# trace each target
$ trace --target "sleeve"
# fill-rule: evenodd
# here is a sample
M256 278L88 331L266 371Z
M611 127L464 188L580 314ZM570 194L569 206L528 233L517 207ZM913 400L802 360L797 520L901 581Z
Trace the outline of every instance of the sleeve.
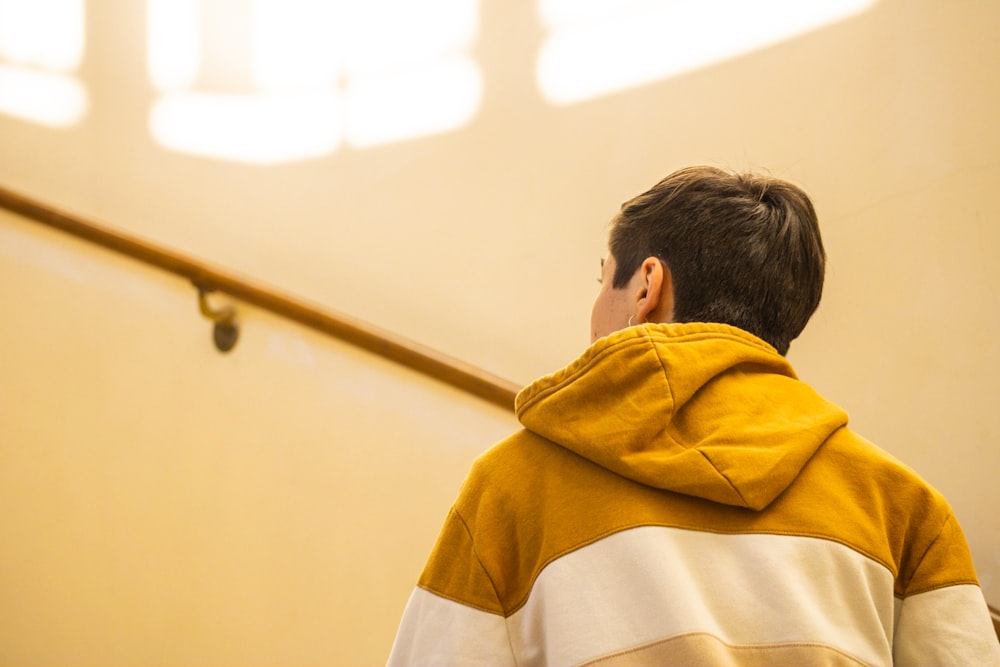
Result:
M406 605L392 650L387 663L387 667L420 667L424 665L440 666L497 667L516 664L508 634L506 619L490 578L477 557L466 524L456 511L452 509L417 586Z
M905 595L896 600L896 619L893 643L894 664L900 667L911 665L975 665L1000 667L1000 647L983 594L976 581L970 554L963 533L954 518L950 518L922 558Z

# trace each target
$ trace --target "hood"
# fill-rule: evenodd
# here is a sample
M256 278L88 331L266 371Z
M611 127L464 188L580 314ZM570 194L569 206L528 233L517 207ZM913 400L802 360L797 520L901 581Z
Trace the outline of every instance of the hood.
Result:
M611 471L645 485L761 511L788 487L818 448L832 433L847 423L847 415L798 379L789 363L765 342L739 329L721 324L688 323L684 324L649 324L628 328L596 341L581 357L562 370L538 380L520 392L515 403L518 418L527 429Z

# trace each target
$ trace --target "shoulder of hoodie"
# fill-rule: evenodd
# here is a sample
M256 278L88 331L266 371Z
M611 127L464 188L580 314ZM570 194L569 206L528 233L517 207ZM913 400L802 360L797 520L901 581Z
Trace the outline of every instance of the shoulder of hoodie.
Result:
M954 571L954 583L977 583L966 541L951 507L944 495L911 467L847 427L843 427L831 436L802 471L800 482L817 492L812 496L819 501L822 494L832 509L830 519L850 524L855 533L852 546L883 562L897 577L897 594L904 596L920 592L921 583L914 578L932 549L952 552L948 569Z
M651 500L682 506L681 516L699 516L696 526L679 521L676 526L723 533L764 533L824 539L842 544L882 564L900 580L897 593L903 596L924 555L951 524L958 530L951 508L943 495L906 464L844 426L825 442L789 489L761 513L735 508L648 487L621 477L526 429L516 432L477 457L455 504L455 510L468 524L475 541L478 524L489 526L489 535L496 537L503 523L517 531L544 529L548 516L538 514L539 508L570 503L585 513L588 495ZM634 524L622 523L617 530L649 524L641 518ZM974 574L963 572L956 579L975 583ZM960 550L965 549L964 536L958 536Z

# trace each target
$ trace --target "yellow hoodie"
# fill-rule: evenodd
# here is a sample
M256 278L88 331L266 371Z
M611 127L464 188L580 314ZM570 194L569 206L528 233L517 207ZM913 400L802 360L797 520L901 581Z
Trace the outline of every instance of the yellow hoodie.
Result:
M788 362L766 343L738 329L713 323L634 326L599 340L571 365L530 385L519 394L515 410L525 428L478 458L453 508L403 616L389 665L509 665L999 664L1000 652L963 536L945 500L912 471L846 428L847 415L798 379Z
M797 379L789 363L764 342L730 327L697 324L678 326L646 326L627 329L598 343L572 365L527 387L518 397L516 408L520 421L530 430L614 472L647 485L737 506L762 510L788 486L829 435L847 423L847 415Z

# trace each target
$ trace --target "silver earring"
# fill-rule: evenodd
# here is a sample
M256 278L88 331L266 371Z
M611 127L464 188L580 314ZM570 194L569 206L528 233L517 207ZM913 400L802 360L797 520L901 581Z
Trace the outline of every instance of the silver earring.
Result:
M631 315L629 318L628 322L628 326L630 327L633 326L632 321L635 315Z

